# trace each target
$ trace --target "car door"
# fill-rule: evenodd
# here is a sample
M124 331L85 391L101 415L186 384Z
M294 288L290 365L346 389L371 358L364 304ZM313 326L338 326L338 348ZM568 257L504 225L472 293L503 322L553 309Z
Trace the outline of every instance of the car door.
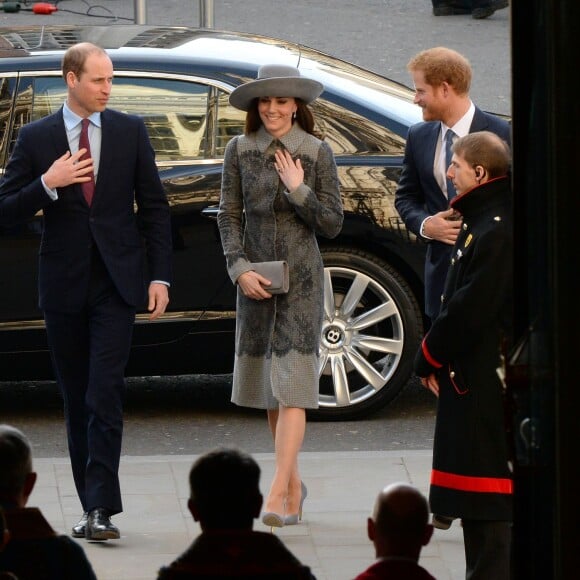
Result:
M46 376L50 371L45 331L41 313L38 308L37 273L38 249L42 225L40 214L27 223L9 226L0 225L0 263L2 267L0 279L0 353L3 361L10 361L11 364L3 364L0 376L5 379L20 375L23 370L18 360L12 360L12 355L21 352L37 353L38 357L32 356L33 366L38 369L39 376ZM33 83L31 78L21 80L16 72L4 73L0 76L0 170L3 169L15 142L19 128L30 121L33 96Z

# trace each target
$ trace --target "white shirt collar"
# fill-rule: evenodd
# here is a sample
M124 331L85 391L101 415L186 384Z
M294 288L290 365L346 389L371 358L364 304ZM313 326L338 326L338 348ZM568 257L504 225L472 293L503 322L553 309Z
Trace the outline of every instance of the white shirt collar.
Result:
M65 102L63 106L63 118L65 126L67 131L69 131L78 125L82 121L82 117L79 116L71 110L66 102ZM101 127L101 112L95 112L88 117L92 124L98 127Z
M462 137L468 134L472 123L475 112L475 105L470 100L470 106L467 111L463 116L456 124L449 128L445 123L441 122L441 138L444 142L447 130L452 129L453 131L458 137Z

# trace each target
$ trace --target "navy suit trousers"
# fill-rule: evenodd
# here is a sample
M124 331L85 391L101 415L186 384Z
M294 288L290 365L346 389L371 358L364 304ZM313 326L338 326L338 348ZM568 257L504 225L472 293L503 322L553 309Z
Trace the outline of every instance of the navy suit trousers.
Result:
M135 308L126 304L119 295L96 249L92 257L90 284L84 307L77 313L44 311L48 339L56 378L63 396L69 449L75 485L84 511L89 511L97 507L105 508L113 515L122 511L122 504L118 472L120 459L123 427L123 401L125 390L124 374L130 350L135 312Z

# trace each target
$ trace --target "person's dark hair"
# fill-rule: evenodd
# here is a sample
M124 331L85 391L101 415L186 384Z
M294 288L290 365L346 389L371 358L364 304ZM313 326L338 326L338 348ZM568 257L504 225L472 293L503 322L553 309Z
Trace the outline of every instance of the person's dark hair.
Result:
M194 462L189 474L190 500L195 503L200 522L207 528L218 529L238 529L251 528L257 505L258 512L262 498L259 487L261 470L256 461L248 454L234 448L218 448L203 455Z
M80 78L84 70L85 63L89 55L96 53L103 54L107 54L103 48L88 42L83 42L74 45L67 49L63 57L61 69L63 77L66 79L68 73L73 72L77 78Z
M487 171L490 179L504 176L508 174L511 160L511 153L509 145L494 133L487 131L482 131L471 133L456 140L451 148L453 152L464 159L467 163L473 167L480 165Z
M0 495L12 495L20 492L25 484L27 476L32 472L32 455L30 443L25 435L21 431L16 428L6 424L0 424Z
M465 95L469 93L472 77L472 70L469 61L461 54L451 49L444 47L434 47L420 52L409 61L407 68L410 72L419 71L423 72L425 81L428 85L436 87L440 86L443 82L447 82L460 95Z
M315 123L313 114L309 107L299 98L295 98L297 108L295 120L303 130L310 134L314 134L314 129ZM246 115L245 130L245 134L247 135L256 131L263 125L258 110L258 104L259 100L257 97L252 103Z

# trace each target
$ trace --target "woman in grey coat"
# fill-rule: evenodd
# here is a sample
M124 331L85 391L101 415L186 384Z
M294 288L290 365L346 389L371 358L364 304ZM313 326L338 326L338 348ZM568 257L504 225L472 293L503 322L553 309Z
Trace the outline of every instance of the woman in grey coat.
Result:
M318 348L323 317L323 264L315 236L335 237L342 227L343 213L335 162L330 146L313 135L314 119L307 105L322 93L324 87L318 82L301 76L297 68L280 65L264 65L259 70L257 79L236 88L229 97L232 105L247 112L245 134L232 139L226 148L218 223L229 275L238 288L235 356L232 401L238 405L266 410L275 445L276 469L262 517L265 525L278 527L299 523L306 492L298 470L298 454L304 438L307 408L317 408L319 373ZM252 269L252 262L284 260L289 264L289 293L272 295L268 290L270 281Z

